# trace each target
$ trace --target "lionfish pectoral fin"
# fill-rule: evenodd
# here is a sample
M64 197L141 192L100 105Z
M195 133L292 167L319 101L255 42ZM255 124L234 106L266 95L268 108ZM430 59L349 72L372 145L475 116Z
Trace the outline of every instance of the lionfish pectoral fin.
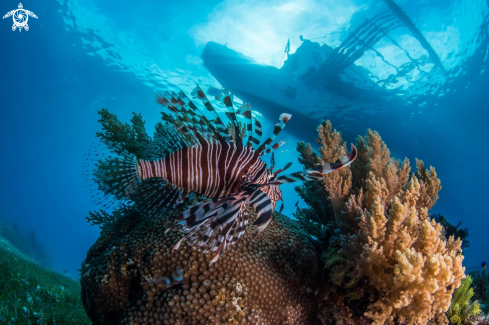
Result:
M332 163L327 163L322 165L316 166L308 170L308 172L314 172L324 174L326 174L342 168L348 166L352 163L354 162L357 157L357 151L356 147L352 144L351 145L351 151L345 155L341 156L336 162Z
M334 171L347 166L354 162L357 156L357 150L353 144L351 144L352 150L348 153L340 158L337 162L332 163L328 163L321 165L316 166L307 170L293 173L285 175L283 175L272 181L261 185L261 186L270 185L278 185L300 181L318 181L323 179L323 175Z
M290 168L290 167L292 164L292 162L287 163L282 169L280 169L276 170L273 175L273 176L277 177L276 176L279 174L283 172L289 168Z
M201 228L211 223L211 219L206 219L208 220L203 220L198 224L195 225L191 228L186 230L186 234L174 245L172 250L177 250L180 246L183 241L199 231ZM173 227L166 231L168 231L177 227L180 227L185 226L185 220L183 220Z
M264 192L258 189L256 189L251 195L248 200L248 202L252 207L257 214L257 218L254 224L257 225L258 229L254 236L253 240L265 229L271 220L273 216L273 211L274 209L273 204L269 196Z
M210 238L214 236L218 229L217 239L210 243L208 250L213 251L218 251L217 255L213 260L214 263L224 251L228 237L234 231L238 220L241 227L243 223L242 217L245 215L241 213L243 204L246 201L245 192L234 194L212 200L193 207L184 212L179 219L181 221L173 227L186 227L186 234L173 248L177 249L182 241L194 234L198 233L196 238L201 238L197 242L197 246L201 247L206 245Z
M227 197L221 198L213 199L209 201L193 206L182 213L176 218L176 221L184 221L187 227L192 227L203 220L211 216L216 210L222 206L227 203Z
M210 265L217 261L219 257L223 254L226 248L230 238L229 237L235 228L238 220L241 209L241 203L237 212L233 212L233 214L222 227L218 236L217 241L217 249L211 247L211 251L217 250L217 253L213 259L211 260Z
M261 214L263 215L259 216L255 222L255 224L258 228L254 235L253 240L255 240L258 236L268 225L272 219L273 217L273 206L271 203L268 207L267 205L267 211Z
M173 230L174 229L184 226L185 222L183 221L181 221L176 224L166 229L164 233L166 234L167 233Z
M209 265L211 265L216 262L219 258L223 254L226 247L226 240L224 240L221 244L218 249L218 251L214 258L210 261Z
M173 208L184 199L181 192L178 188L171 186L164 178L151 178L143 181L137 194L133 195L131 198L136 204L136 208L145 215L150 217L169 208Z

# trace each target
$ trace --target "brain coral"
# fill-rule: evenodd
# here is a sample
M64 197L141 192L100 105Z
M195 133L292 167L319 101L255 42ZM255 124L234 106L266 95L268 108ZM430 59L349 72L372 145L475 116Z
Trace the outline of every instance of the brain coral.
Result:
M235 245L231 246L217 262L208 266L214 254L205 254L202 250L185 243L178 250L172 251L173 246L184 234L177 229L164 233L174 220L172 216L162 216L155 218L143 218L133 210L108 227L104 228L101 236L91 248L83 264L81 277L83 301L88 314L95 324L318 324L318 284L321 280L317 253L306 235L295 222L277 212L271 224L252 242L254 212L249 208L251 220L245 235ZM179 271L184 275L181 283L175 283ZM173 215L179 212L174 210Z

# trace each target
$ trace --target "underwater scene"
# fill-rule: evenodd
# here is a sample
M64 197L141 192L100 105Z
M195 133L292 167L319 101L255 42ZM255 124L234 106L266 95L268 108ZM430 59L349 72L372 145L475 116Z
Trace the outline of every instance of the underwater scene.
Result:
M488 154L489 132L489 0L188 0L174 1L50 0L22 1L2 0L0 4L0 266L0 324L234 324L345 325L418 324L489 325Z

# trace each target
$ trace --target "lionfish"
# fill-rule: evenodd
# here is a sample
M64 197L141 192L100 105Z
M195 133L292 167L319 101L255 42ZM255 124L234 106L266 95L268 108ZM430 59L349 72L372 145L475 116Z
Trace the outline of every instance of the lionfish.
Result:
M215 96L226 105L226 114L231 122L231 128L227 128L201 88L197 86L192 93L193 97L201 101L213 119L207 118L191 100L181 91L177 94L168 92L157 96L158 103L169 109L173 118L173 131L160 131L159 137L165 140L152 149L154 159L141 160L119 147L108 148L116 155L98 159L94 173L96 183L105 196L113 196L120 200L131 200L148 216L174 207L192 193L205 197L209 200L194 205L179 215L170 229L181 226L186 234L172 249L178 249L182 241L192 236L200 247L206 246L205 251L217 252L211 263L215 262L223 253L226 247L235 243L245 232L249 216L244 205L249 205L257 213L255 238L265 229L273 217L276 201L283 200L279 185L300 181L318 181L323 179L323 175L349 165L356 159L357 152L353 144L351 151L336 162L319 165L308 170L277 176L290 167L291 163L274 172L274 151L286 142L272 143L290 119L290 114L281 114L272 134L262 143L262 124L253 116L250 104L241 106L236 112L229 92L223 90L222 96ZM244 141L237 115L243 116L248 138ZM272 165L269 169L261 157L272 152Z

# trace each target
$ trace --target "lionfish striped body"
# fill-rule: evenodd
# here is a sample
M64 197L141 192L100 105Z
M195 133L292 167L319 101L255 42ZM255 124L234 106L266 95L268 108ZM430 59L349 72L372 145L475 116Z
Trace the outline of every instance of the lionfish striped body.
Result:
M245 233L249 217L244 205L250 205L257 214L256 224L258 229L255 238L268 224L272 218L277 201L282 200L281 184L299 181L322 180L324 174L348 165L356 159L356 149L352 146L352 151L333 164L326 164L304 171L276 177L290 166L291 162L283 168L273 171L275 165L273 151L283 145L283 141L273 144L274 140L292 116L283 113L271 136L261 144L261 126L258 120L253 117L250 105L245 105L235 112L229 93L225 89L221 98L227 109L226 114L231 121L232 132L226 127L199 86L191 93L201 101L214 118L209 120L183 92L176 94L167 92L157 98L159 103L170 110L174 116L173 124L176 128L158 136L168 140L151 149L153 159L147 160L138 159L120 148L110 148L117 156L99 160L94 175L99 188L106 195L113 195L119 199L131 199L144 214L152 215L173 207L184 199L192 192L208 198L206 202L196 205L185 211L177 218L175 227L182 227L187 234L173 247L178 248L181 242L187 238L191 238L200 246L205 246L205 250L218 251L211 263L215 262L228 245L234 244L238 238ZM246 143L240 136L241 130L235 114L243 116L248 136ZM272 152L271 166L269 170L260 156Z
M138 160L138 174L142 180L154 178L163 178L186 192L194 192L209 198L216 198L238 192L243 185L244 177L252 183L265 183L266 179L262 175L267 173L267 166L260 158L259 154L251 148L239 147L232 143L204 139L198 145L172 153L162 159L150 161Z

